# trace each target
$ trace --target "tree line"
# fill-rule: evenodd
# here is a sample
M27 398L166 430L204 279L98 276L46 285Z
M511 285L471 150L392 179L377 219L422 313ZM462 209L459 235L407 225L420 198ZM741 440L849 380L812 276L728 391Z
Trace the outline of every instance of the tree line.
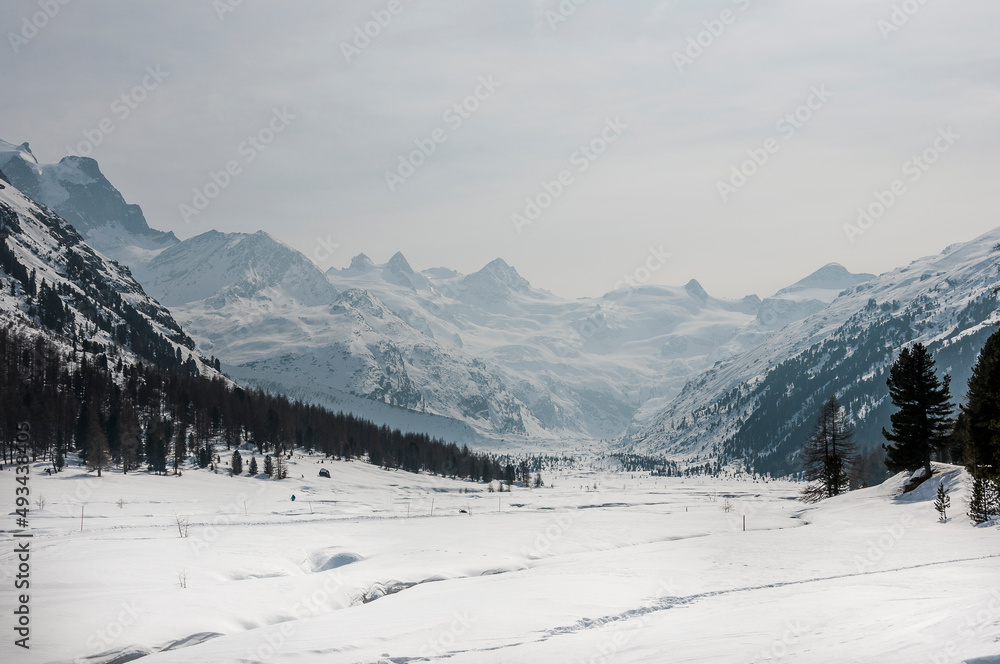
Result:
M405 433L358 418L255 389L242 388L220 376L202 376L185 364L165 366L110 360L107 355L56 345L40 330L0 326L0 457L4 463L11 463L18 422L29 422L32 428L29 454L34 461L50 461L56 473L65 465L68 453L75 452L98 474L112 467L125 472L177 473L189 463L210 464L218 449L250 447L262 454L279 456L297 448L346 459L363 459L375 465L414 472L423 471L484 482L505 479L511 471L495 458L418 433Z

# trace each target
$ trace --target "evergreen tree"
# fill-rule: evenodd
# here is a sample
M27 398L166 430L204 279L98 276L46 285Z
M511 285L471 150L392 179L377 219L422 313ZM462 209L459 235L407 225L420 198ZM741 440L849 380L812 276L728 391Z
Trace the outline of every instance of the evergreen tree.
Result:
M157 474L166 474L167 470L167 454L166 435L162 420L155 418L149 422L146 432L146 436L147 458L150 470Z
M134 410L130 409L124 411L120 421L119 429L120 441L120 453L123 475L139 467L141 454L141 429L138 418Z
M968 515L975 524L983 523L989 520L991 516L997 513L995 509L995 500L991 499L991 489L990 484L982 477L973 477L973 483L972 496L971 496Z
M255 476L259 473L258 466L257 462L255 457L252 457L249 465L248 474L251 476Z
M231 462L231 467L232 475L235 476L241 475L243 471L242 464L242 458L238 449L233 454Z
M849 490L851 472L857 457L853 428L847 420L847 416L836 397L830 397L823 405L812 435L803 448L802 456L806 480L810 483L803 492L803 500L807 502L815 502L822 499L835 496Z
M281 481L287 477L287 465L283 458L283 449L279 447L275 452L274 459L274 478Z
M264 468L264 472L267 477L272 477L274 472L274 467L271 455L265 455Z
M934 505L935 509L939 514L939 520L943 522L947 522L947 509L950 508L950 498L943 484L939 484Z
M979 356L968 383L967 403L961 408L967 424L967 442L965 456L967 468L974 478L974 503L977 485L980 497L975 511L986 515L999 513L997 498L1000 494L1000 332L995 332L987 341Z
M886 465L891 472L912 471L924 468L928 477L931 473L931 453L946 446L950 430L950 416L953 410L949 392L950 376L945 376L943 382L936 377L934 360L923 344L918 343L911 348L904 348L890 370L890 376L887 382L893 403L899 409L890 416L892 431L882 430L883 436L892 444L886 446Z
M106 436L99 423L99 419L95 406L89 404L87 409L91 411L87 417L88 425L86 462L89 469L97 471L97 476L101 478L103 469L110 467L112 460Z
M175 475L179 474L179 469L187 455L187 428L186 424L182 422L179 426L174 438L173 457L173 470Z

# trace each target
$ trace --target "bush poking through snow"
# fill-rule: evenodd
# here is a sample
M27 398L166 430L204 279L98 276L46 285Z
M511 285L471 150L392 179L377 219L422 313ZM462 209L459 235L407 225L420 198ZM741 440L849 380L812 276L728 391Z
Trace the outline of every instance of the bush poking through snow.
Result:
M934 506L939 515L939 519L942 523L947 521L947 509L950 508L950 498L947 491L942 483L938 485L937 493Z
M175 523L178 529L179 535L182 538L187 538L189 533L189 521L187 517L182 517L174 512L175 519Z

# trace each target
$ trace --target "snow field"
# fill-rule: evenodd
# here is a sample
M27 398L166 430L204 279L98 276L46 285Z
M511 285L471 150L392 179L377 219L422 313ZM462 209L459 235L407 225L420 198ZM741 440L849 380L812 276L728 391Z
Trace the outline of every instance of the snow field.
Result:
M544 478L556 486L488 494L483 485L307 456L290 462L288 479L280 482L191 470L180 477L109 473L99 480L74 467L56 476L32 475L32 500L45 495L46 505L32 507L31 652L15 648L9 635L0 645L3 662L84 661L103 664L146 652L143 662L591 662L956 662L1000 655L1000 528L971 526L962 513L967 499L962 470L947 466L915 493L899 499L901 478L807 508L795 500L801 484L668 478L580 471ZM4 616L12 615L13 544L8 530L0 564ZM939 524L931 501L938 481L952 492L952 520ZM14 497L13 471L0 472L0 495ZM325 466L333 477L317 477Z

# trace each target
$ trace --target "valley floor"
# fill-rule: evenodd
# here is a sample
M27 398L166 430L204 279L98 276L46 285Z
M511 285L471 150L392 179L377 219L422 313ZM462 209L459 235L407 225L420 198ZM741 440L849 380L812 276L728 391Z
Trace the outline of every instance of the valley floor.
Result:
M143 664L267 662L323 663L430 662L588 662L837 663L1000 662L1000 527L973 527L964 515L966 495L961 469L947 467L912 495L898 499L899 479L807 508L795 500L800 484L576 472L544 477L555 486L488 494L481 485L305 456L291 463L289 479L279 482L189 470L182 477L108 474L100 480L73 467L55 477L31 476L31 651L14 647L14 472L0 471L0 499L6 502L0 575L2 588L0 661L17 662L85 661L122 663L147 652ZM933 492L942 480L952 492L952 520L941 524L932 506ZM332 478L317 477L319 468L329 468Z

